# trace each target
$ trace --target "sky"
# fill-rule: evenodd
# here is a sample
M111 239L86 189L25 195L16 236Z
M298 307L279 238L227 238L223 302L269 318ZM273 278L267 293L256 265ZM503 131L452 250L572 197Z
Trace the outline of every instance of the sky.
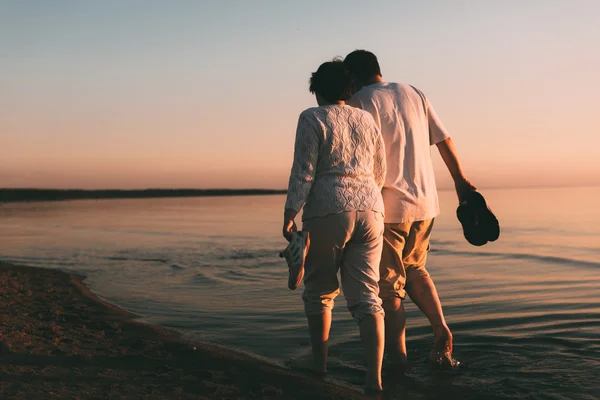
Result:
M385 81L410 83L425 92L455 142L466 174L478 187L499 187L600 185L600 133L598 113L600 90L600 2L593 0L372 1L233 1L141 1L58 1L0 0L0 187L96 188L286 188L292 159L295 128L300 112L317 104L307 88L310 75L321 63L361 48L377 54ZM451 188L450 177L433 147L438 187Z

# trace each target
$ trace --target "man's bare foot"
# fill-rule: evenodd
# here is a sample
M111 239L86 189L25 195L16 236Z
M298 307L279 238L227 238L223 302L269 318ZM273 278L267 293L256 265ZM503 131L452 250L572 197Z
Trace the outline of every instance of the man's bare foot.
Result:
M446 326L442 332L436 335L435 344L429 355L429 362L437 367L446 368L457 368L461 363L452 357L453 347L453 336L449 329Z
M387 374L396 375L401 375L405 373L408 369L408 362L406 353L401 355L397 355L392 357L391 356L389 362L385 366L385 370Z

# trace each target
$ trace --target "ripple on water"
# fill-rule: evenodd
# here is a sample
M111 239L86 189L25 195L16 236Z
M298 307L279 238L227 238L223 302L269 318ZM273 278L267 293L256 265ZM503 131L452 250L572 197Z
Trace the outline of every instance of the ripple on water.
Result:
M256 260L272 258L276 257L282 249L268 248L270 249L242 249L230 250L224 251L222 255L215 257L220 260L243 260L245 259Z

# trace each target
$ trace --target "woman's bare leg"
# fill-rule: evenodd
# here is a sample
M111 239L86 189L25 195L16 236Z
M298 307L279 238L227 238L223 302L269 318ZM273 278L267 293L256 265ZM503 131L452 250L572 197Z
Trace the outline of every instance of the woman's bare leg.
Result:
M382 313L376 314L364 317L359 324L360 334L363 345L367 365L366 384L367 391L382 391L382 382L381 373L384 350L384 318Z
M307 315L312 349L312 371L319 373L326 373L327 369L328 343L331 325L332 313L330 309L326 309L323 313L315 315Z

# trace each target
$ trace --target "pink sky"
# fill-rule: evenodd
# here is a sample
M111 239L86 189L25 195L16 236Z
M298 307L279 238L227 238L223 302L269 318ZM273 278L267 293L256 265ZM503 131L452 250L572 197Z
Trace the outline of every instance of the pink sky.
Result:
M111 188L286 188L297 118L302 109L316 105L306 82L321 62L362 47L378 54L385 80L411 83L425 92L456 142L468 176L479 186L600 185L599 136L595 106L600 88L600 52L595 50L600 32L600 5L592 0L572 3L547 1L482 3L429 1L418 5L399 2L370 11L351 1L321 4L321 13L314 14L308 4L294 5L265 1L253 3L152 5L112 2L88 4L66 2L63 7L40 4L33 6L16 2L0 5L0 132L0 187ZM436 155L439 187L450 187L448 176ZM330 21L330 16L359 23L346 31Z

